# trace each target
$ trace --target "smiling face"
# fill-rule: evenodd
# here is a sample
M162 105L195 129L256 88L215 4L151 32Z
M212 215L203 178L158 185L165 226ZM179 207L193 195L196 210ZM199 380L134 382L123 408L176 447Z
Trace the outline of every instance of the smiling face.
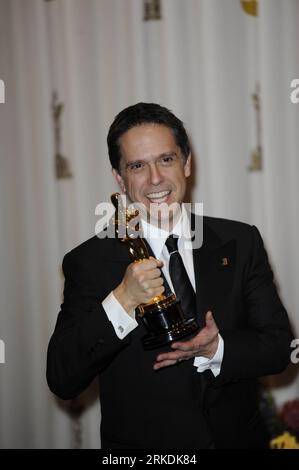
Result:
M156 124L145 124L137 127L133 127L122 135L119 140L121 153L120 171L113 170L114 175L122 191L128 195L132 202L142 203L146 208L147 212L152 215L159 207L167 204L167 206L182 202L186 191L186 178L190 176L191 172L191 155L185 160L180 149L177 145L172 130L165 126Z

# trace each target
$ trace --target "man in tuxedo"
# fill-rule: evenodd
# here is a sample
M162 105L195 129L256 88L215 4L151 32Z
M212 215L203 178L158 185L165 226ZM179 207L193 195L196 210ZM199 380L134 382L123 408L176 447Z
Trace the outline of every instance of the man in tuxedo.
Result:
M101 435L103 448L187 449L216 448L258 448L267 446L267 436L258 408L258 377L283 371L289 362L291 333L287 315L277 293L261 236L255 227L243 223L203 216L203 246L193 248L182 242L181 234L191 231L189 220L182 204L191 170L191 156L188 138L182 122L170 111L156 104L139 103L120 112L111 125L108 136L109 156L113 173L122 191L131 201L140 203L146 208L142 229L151 228L155 236L145 238L153 257L137 262L131 262L126 246L116 238L94 236L66 255L63 262L65 278L64 300L48 350L47 377L50 389L61 398L70 399L81 393L95 377L99 377L102 418ZM144 350L141 340L146 331L135 310L138 306L163 293L166 287L176 292L186 316L196 316L200 329L195 335L155 350ZM163 229L164 214L160 207L177 207L170 214L168 230Z

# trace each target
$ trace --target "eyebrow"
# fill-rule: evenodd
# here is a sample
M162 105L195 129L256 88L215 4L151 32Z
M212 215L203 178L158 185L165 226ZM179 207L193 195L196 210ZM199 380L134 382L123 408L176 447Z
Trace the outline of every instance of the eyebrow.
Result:
M177 155L175 151L170 151L172 152L165 152L157 156L155 160L162 157L176 156ZM140 163L148 163L143 160L134 160L134 161L127 163L125 169L126 167L126 169L132 165Z

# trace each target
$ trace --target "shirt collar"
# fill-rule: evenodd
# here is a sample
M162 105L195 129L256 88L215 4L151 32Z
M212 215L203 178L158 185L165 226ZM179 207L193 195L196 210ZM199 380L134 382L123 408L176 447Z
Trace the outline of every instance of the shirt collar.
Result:
M170 234L174 234L180 238L183 234L186 239L190 238L190 224L187 212L183 203L180 208L182 208L180 217L172 231L173 232L169 232L151 224L148 224L145 220L141 219L142 233L143 231L144 236L150 245L156 257L158 258L160 257L167 238L168 238Z

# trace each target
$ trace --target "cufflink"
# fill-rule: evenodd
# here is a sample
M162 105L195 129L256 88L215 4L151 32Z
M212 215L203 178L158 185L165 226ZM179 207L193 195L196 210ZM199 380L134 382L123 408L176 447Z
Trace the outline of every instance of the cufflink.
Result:
M124 332L124 328L122 326L118 326L118 329L120 333L123 333Z
M229 261L227 257L223 257L225 258L222 258L222 266L228 266L229 265Z

